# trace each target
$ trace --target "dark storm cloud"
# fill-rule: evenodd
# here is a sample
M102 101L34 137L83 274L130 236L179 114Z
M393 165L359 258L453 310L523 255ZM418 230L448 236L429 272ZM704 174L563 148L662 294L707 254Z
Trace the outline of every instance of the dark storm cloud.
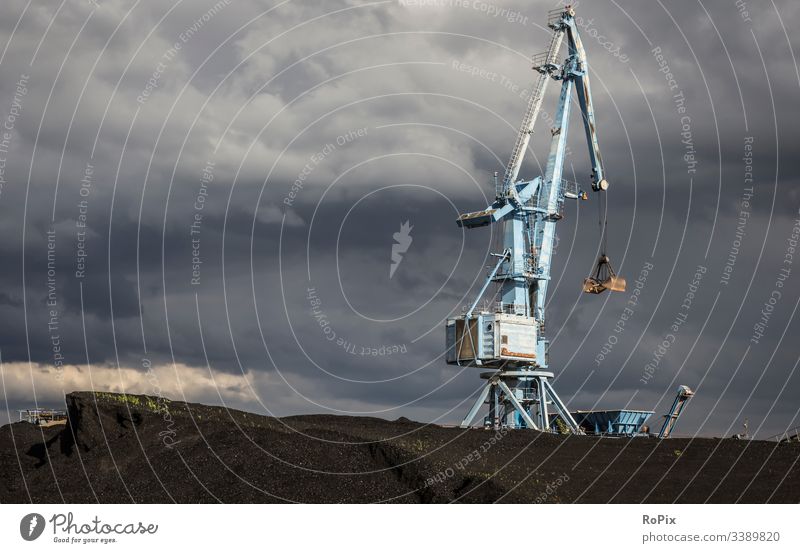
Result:
M224 375L263 374L257 393L279 414L335 409L455 421L480 383L476 373L444 365L442 321L476 296L490 260L491 229L463 232L453 223L458 212L482 208L493 196L492 173L503 170L532 79L527 56L545 47L550 31L542 24L550 3L504 2L519 18L494 17L474 5L415 6L413 2L286 4L279 7L237 0L229 4L103 1L96 7L68 2L56 16L54 8L9 0L0 8L2 117L20 100L22 113L14 122L0 204L3 235L0 308L3 363L53 363L48 301L47 230L55 229L55 293L64 355L68 364L140 367L143 355L157 363L211 368ZM737 431L745 416L766 435L793 423L797 388L794 309L798 300L796 264L757 344L750 341L782 269L800 204L796 142L798 74L784 30L795 27L799 8L788 2L761 10L744 22L733 3L593 3L577 6L591 68L600 143L612 188L608 209L612 258L631 286L648 263L652 265L633 315L621 334L614 331L630 294L585 297L578 288L600 250L596 199L568 207L559 229L548 321L558 388L574 408L631 406L664 411L678 383L699 389L681 425L708 435ZM522 174L533 177L543 171L557 84L552 82ZM706 270L685 321L650 381L640 380L679 312L698 265ZM570 178L586 184L589 168L581 123L573 116L566 170ZM746 137L752 137L754 191L743 232L737 236L744 189ZM411 245L390 279L392 236L406 220L413 226ZM86 230L86 275L75 278L79 232ZM652 50L659 49L676 85L673 89ZM618 340L599 363L597 357L613 334ZM731 279L721 283L736 243ZM9 404L24 405L26 393L16 392ZM15 83L28 76L23 97ZM262 410L237 396L240 406ZM91 185L81 184L91 166Z

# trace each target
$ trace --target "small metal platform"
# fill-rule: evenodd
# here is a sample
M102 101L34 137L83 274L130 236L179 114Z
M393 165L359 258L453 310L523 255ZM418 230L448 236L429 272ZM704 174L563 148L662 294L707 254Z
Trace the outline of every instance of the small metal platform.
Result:
M57 424L65 424L67 420L67 412L63 410L35 408L31 409L18 410L19 416L19 420L40 426L49 426Z

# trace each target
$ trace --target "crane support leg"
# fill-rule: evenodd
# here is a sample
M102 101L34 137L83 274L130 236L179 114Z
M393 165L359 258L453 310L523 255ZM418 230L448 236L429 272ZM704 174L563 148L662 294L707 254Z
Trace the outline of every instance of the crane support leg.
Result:
M549 396L557 412L568 428L575 433L582 433L578 425L546 378L540 378L540 382L546 391L545 397ZM546 405L544 411L546 415Z
M470 410L467 415L463 420L461 424L461 428L466 428L470 427L475 417L485 402L494 384L490 381L484 387Z
M503 380L499 380L498 384L505 394L507 398L511 403L515 409L521 416L528 428L536 430L540 430L538 426L533 421L529 414L521 404L513 392Z

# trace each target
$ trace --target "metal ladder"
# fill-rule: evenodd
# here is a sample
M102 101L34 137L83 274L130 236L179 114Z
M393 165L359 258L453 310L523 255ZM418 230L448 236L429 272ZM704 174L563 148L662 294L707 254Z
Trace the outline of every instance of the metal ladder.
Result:
M540 74L533 93L530 97L510 159L507 166L502 184L497 186L496 195L499 198L505 197L518 175L524 154L527 148L536 118L540 109L551 72L556 68L555 61L561 45L564 34L564 28L555 27L548 49L545 52L534 57L534 67Z

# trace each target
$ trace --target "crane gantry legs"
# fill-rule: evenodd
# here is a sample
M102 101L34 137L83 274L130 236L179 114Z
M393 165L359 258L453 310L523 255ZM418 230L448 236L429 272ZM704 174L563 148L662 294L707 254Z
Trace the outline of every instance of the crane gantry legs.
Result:
M481 378L488 380L480 394L461 424L462 428L470 427L481 408L488 400L489 406L489 415L484 421L484 426L492 429L509 428L530 428L536 430L550 430L552 422L550 404L566 426L576 432L580 431L577 424L549 382L555 375L551 372L524 368L522 369L482 373Z

